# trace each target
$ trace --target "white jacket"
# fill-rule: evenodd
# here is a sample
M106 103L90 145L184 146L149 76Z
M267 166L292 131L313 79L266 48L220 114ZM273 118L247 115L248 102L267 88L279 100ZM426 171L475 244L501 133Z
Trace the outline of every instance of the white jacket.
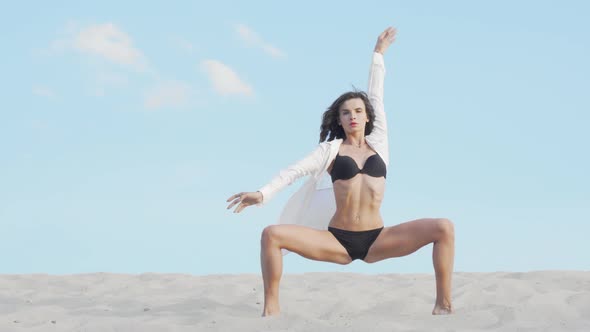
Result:
M289 199L278 221L279 224L298 224L322 230L326 230L332 217L336 210L335 199L331 179L327 169L337 155L343 139L335 139L328 142L323 142L311 153L301 160L283 170L266 185L259 189L263 196L263 204L268 203L276 193L296 180L304 176L311 175L310 179ZM370 101L375 111L374 127L370 135L366 136L366 143L379 154L387 166L389 166L389 159L386 115L384 111L383 98L383 87L385 72L385 68L382 54L375 52L372 57L367 93Z

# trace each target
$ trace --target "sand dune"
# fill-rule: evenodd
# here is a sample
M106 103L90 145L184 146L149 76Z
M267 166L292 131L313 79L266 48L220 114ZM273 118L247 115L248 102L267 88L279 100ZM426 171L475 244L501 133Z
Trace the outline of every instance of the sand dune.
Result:
M522 273L503 272L491 273L454 273L453 297L456 314L448 316L431 316L434 299L434 276L426 274L403 274L369 275L341 273L312 273L283 275L281 287L281 313L280 317L261 318L263 295L260 275L219 275L197 276L182 274L147 274L133 275L103 273L68 275L0 275L0 331L264 331L532 331L590 331L590 272L568 271L541 271Z

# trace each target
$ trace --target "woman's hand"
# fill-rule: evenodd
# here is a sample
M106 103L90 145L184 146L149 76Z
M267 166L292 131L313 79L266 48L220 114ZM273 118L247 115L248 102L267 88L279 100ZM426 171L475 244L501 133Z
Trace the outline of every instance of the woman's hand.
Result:
M397 31L394 27L389 27L379 35L374 51L379 53L384 54L388 47L394 42L396 35Z
M257 191L258 192L242 192L234 195L228 198L226 202L233 201L228 205L227 209L231 209L235 205L239 203L238 207L234 211L234 213L239 213L245 208L249 206L257 204L262 203L263 199L263 196L261 192Z

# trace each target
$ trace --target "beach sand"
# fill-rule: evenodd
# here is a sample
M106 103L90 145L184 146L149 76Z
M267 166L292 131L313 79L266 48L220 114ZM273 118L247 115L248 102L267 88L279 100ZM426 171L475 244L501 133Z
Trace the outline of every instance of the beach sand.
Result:
M430 274L392 274L370 275L346 273L313 273L284 275L281 283L281 316L262 318L263 293L261 276L252 274L194 276L196 275L147 273L135 275L103 273L64 275L31 274L25 275L0 275L0 331L288 331L556 331L590 331L590 272L572 271L537 271L539 272L453 273L453 289L454 315L442 316L431 316L435 295L434 275Z

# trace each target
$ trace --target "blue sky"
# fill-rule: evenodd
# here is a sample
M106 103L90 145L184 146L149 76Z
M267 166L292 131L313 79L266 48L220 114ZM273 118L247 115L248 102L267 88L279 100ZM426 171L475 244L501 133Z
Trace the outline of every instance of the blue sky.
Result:
M199 274L259 273L259 242L261 229L275 222L286 200L303 181L289 187L266 206L250 208L237 215L226 210L225 198L238 191L256 191L281 169L307 154L317 145L321 113L338 95L355 87L365 90L371 54L377 35L390 24L398 28L398 38L386 54L385 106L388 113L391 161L382 213L386 227L422 217L445 217L454 221L456 229L456 271L519 271L561 269L589 270L590 188L588 145L590 67L589 4L582 1L479 1L382 1L323 3L304 1L293 3L263 1L231 2L160 1L138 6L108 0L94 5L60 1L49 3L18 2L5 6L0 23L3 38L0 122L0 245L1 273L178 272ZM369 264L357 261L347 266L309 261L292 254L285 257L284 272L339 271L370 273L432 272L430 245L408 257Z

